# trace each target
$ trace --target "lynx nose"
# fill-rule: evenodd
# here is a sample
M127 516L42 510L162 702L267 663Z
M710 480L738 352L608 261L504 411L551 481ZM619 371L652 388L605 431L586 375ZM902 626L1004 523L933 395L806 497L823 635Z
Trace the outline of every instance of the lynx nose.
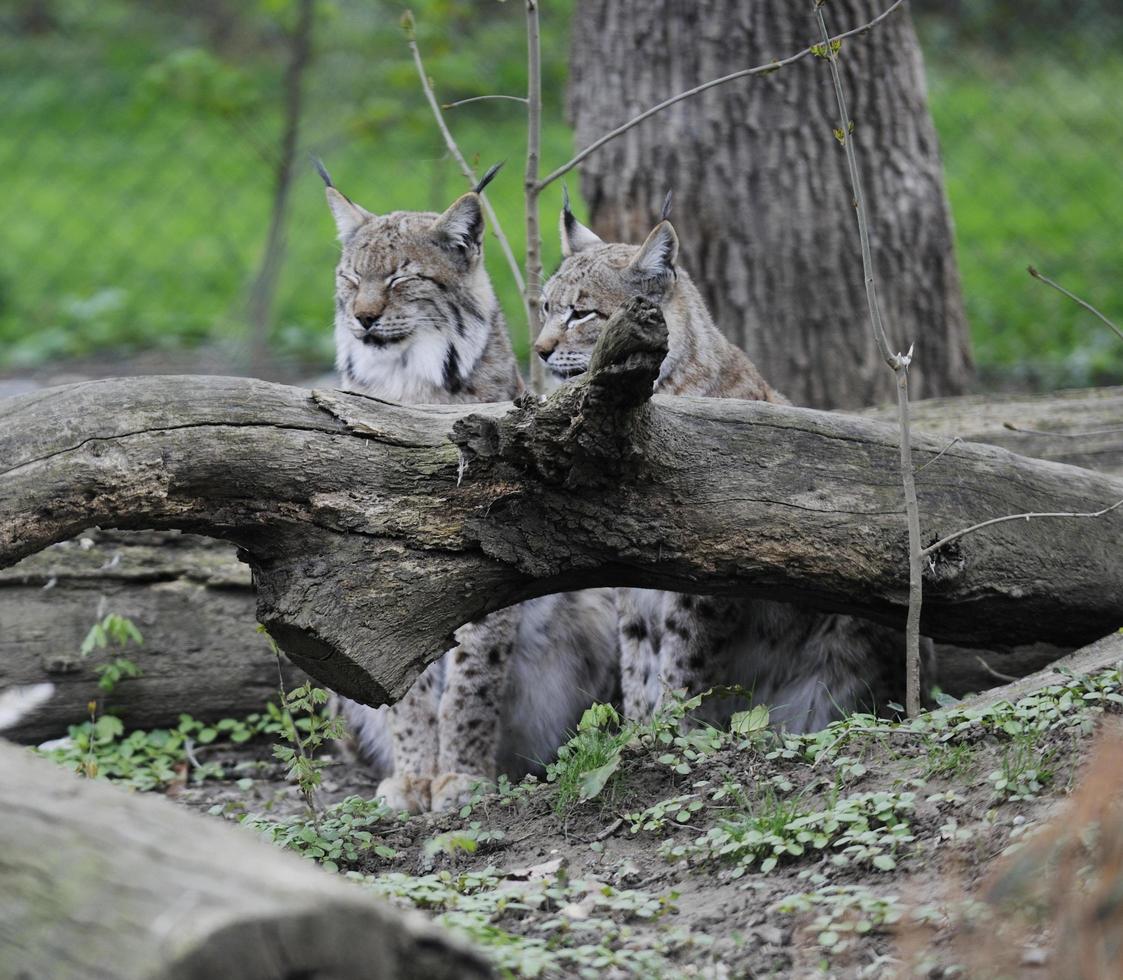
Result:
M366 314L356 314L356 319L363 328L364 330L369 331L378 321L380 317L376 315Z
M536 347L536 351L543 362L547 362L552 354L552 349L542 349Z

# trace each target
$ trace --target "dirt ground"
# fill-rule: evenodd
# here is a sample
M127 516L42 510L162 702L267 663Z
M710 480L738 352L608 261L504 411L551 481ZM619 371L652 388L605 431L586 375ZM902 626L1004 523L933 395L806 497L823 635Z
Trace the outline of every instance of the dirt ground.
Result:
M686 731L674 720L621 733L610 723L579 735L567 762L547 781L482 793L461 812L405 818L372 803L351 802L353 822L336 823L348 796L369 800L375 789L368 770L333 751L326 754L318 831L312 834L305 804L262 740L208 754L225 775L170 791L184 805L252 823L272 838L304 831L307 841L348 837L359 849L331 863L362 886L427 913L478 942L506 976L717 977L1061 976L1064 944L1055 938L1048 907L1030 894L1033 883L1013 893L1016 915L984 901L998 868L1067 806L1096 738L1123 702L1118 668L1083 677L1072 676L1020 701L977 708L961 701L916 723L893 724L856 716L814 736L780 737L761 729L760 718L742 719L740 732ZM581 747L619 745L617 766L593 799ZM990 971L974 959L998 934L1014 972ZM1048 880L1044 862L1032 878Z

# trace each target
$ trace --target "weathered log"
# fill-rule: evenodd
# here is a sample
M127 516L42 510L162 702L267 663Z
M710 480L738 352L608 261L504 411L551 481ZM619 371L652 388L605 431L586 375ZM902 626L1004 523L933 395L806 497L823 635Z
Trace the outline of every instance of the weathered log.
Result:
M1029 457L1046 459L1117 475L1123 474L1123 387L1106 387L1032 395L994 394L923 400L910 406L914 430L948 442L955 438L998 446ZM889 422L896 419L896 405L864 411L859 414Z
M16 741L36 741L59 734L86 717L88 700L100 695L92 667L98 658L82 661L77 655L78 646L102 602L138 622L146 637L139 660L145 675L115 690L112 705L131 728L173 725L182 710L206 719L249 713L272 695L277 680L272 657L258 655L266 648L255 631L256 609L249 566L236 560L234 548L225 542L174 532L91 531L78 540L57 544L0 572L0 688L52 681L57 693L5 736ZM1002 446L1028 456L1053 459L1107 472L1123 473L1123 388L1104 388L1029 396L991 395L921 401L911 407L919 430L943 439L960 438ZM956 696L994 686L1002 675L1024 675L1064 655L1068 650L1039 644L1010 653L939 646L939 686ZM895 407L861 413L893 420ZM300 684L303 675L287 666L287 683Z
M391 980L488 977L492 971L478 955L418 914L400 912L304 860L255 839L247 831L201 816L149 794L131 794L102 782L83 779L23 749L0 742L0 970L4 977L209 980L219 977L289 980L296 977L359 977Z
M447 647L452 629L488 611L537 594L597 585L630 585L790 599L900 625L906 605L906 531L896 471L897 433L891 425L860 418L767 404L649 396L665 342L659 311L636 300L614 316L593 370L542 400L491 406L403 407L356 395L223 378L150 378L76 385L8 400L0 414L0 560L9 563L89 526L181 528L237 542L253 569L260 618L297 663L327 685L370 704L400 696L425 661ZM1007 522L962 539L930 569L922 631L934 638L977 645L1043 640L1076 647L1123 622L1123 507L1097 520ZM1096 511L1123 499L1123 481L974 444L957 444L918 474L922 522L927 540L992 517L1025 511ZM917 466L933 460L945 446L932 438L916 439Z
M56 687L53 697L4 734L8 739L31 742L65 734L67 726L86 719L90 699L106 699L94 668L111 657L106 651L95 651L83 659L78 650L88 630L103 611L126 615L139 626L145 642L124 652L142 669L142 676L119 684L107 701L129 727L156 727L174 724L183 711L205 720L249 714L277 695L278 667L264 637L257 633L255 604L250 571L226 542L173 532L94 532L30 556L0 574L0 689L49 681ZM303 675L286 664L284 668L287 685L301 684Z

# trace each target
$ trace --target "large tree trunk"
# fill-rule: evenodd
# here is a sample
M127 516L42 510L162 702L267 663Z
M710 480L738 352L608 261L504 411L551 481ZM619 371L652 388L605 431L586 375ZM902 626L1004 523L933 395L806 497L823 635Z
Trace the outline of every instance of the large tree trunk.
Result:
M650 396L667 344L659 309L636 299L609 321L587 375L562 386L547 399L526 398L517 405L399 406L352 394L304 390L241 379L149 378L76 385L6 400L0 417L0 564L11 563L91 524L200 531L238 543L253 570L260 618L300 667L339 692L370 704L400 697L422 666L448 647L452 629L494 609L540 594L601 585L627 585L797 601L900 625L907 601L906 530L897 476L898 431L882 422L763 403ZM1098 519L1005 522L968 537L930 562L922 632L937 639L978 644L1047 641L1074 646L1108 633L1123 619L1122 507ZM977 522L1021 511L1098 511L1123 499L1123 482L1071 466L1029 460L999 449L964 443L947 450L935 439L917 437L915 449L923 530L928 541Z
M597 151L583 164L582 183L594 230L607 240L641 242L655 222L665 193L675 191L673 219L682 243L681 262L701 288L721 330L750 354L770 383L801 405L856 408L892 395L893 376L878 358L870 332L851 190L843 150L832 134L839 122L828 65L810 58L770 75L738 80L674 105ZM873 253L890 340L900 351L917 344L909 386L917 398L962 393L971 377L969 344L935 131L928 111L921 53L906 9L898 10L867 35L843 42L841 65L871 219ZM792 54L820 39L810 0L579 0L572 30L570 108L579 147L673 94L715 77ZM833 35L860 26L885 8L883 0L834 0L826 10Z
M82 779L22 749L0 743L0 945L3 976L63 980L211 980L222 977L268 980L374 978L389 980L459 980L493 975L481 957L417 914L399 912L361 890L235 828L148 794L130 794L102 782Z

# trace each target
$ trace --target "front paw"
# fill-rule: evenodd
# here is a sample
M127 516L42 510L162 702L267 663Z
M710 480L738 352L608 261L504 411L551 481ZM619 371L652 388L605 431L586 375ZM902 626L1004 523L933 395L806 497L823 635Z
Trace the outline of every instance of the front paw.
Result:
M433 778L431 784L431 793L432 811L437 812L458 809L470 802L477 788L481 788L486 792L493 789L493 781L484 776L452 772L439 774Z
M414 815L431 810L431 786L429 777L406 774L405 775L388 777L382 780L377 789L376 796L381 797L390 808Z

